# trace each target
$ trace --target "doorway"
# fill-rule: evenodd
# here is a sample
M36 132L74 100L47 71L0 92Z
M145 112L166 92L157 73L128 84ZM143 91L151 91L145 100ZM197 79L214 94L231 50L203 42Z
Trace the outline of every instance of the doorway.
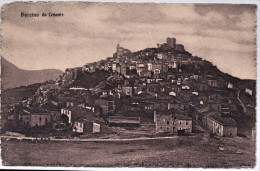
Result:
M178 136L184 136L185 134L185 130L178 130Z

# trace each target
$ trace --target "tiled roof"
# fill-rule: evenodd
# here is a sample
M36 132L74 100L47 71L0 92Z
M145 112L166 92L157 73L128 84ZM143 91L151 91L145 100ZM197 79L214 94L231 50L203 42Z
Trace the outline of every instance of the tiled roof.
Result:
M234 119L230 118L225 118L214 115L210 116L210 118L214 119L216 121L225 126L237 126L236 121Z
M177 120L191 120L193 119L184 115L178 114L173 115L174 119L176 117Z
M158 115L171 115L175 113L177 111L173 109L172 110L158 111L155 113Z

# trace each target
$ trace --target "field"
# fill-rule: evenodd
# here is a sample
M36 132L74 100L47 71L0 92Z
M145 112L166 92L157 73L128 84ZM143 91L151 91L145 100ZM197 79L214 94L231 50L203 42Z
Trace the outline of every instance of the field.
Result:
M12 165L35 166L75 166L98 167L182 167L224 168L254 167L256 159L255 158L255 142L249 139L240 137L234 138L223 138L217 139L213 138L209 138L208 134L201 133L194 136L182 137L177 137L173 139L149 140L120 142L66 142L44 141L33 142L28 140L8 140L2 139L2 156L3 164L8 166Z

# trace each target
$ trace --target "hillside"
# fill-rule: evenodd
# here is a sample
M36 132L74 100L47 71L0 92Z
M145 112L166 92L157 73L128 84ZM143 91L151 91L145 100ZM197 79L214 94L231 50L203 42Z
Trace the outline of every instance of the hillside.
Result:
M61 71L56 69L34 70L24 70L20 69L13 64L8 61L4 58L2 57L1 61L2 73L1 82L2 80L2 89L8 89L17 87L22 86L31 85L29 84L40 83L49 80L54 80L60 75L64 72Z
M91 88L95 86L101 82L107 79L110 74L108 72L104 71L97 71L93 73L91 73L79 74L77 78L75 80L70 86L72 87L76 86L88 88Z

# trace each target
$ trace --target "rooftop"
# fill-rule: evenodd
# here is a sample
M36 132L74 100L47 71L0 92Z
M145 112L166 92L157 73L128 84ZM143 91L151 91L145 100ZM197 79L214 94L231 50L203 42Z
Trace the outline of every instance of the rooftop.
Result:
M237 126L237 125L235 120L231 118L225 118L214 115L213 115L209 117L213 119L224 126Z
M184 115L179 114L175 114L173 115L174 119L181 120L191 120L193 119Z
M176 110L172 109L172 110L158 111L156 111L156 115L171 115L176 113Z
M125 123L136 123L140 124L140 117L129 117L115 116L110 116L108 120L110 123L119 123L117 124L122 123L120 124Z

